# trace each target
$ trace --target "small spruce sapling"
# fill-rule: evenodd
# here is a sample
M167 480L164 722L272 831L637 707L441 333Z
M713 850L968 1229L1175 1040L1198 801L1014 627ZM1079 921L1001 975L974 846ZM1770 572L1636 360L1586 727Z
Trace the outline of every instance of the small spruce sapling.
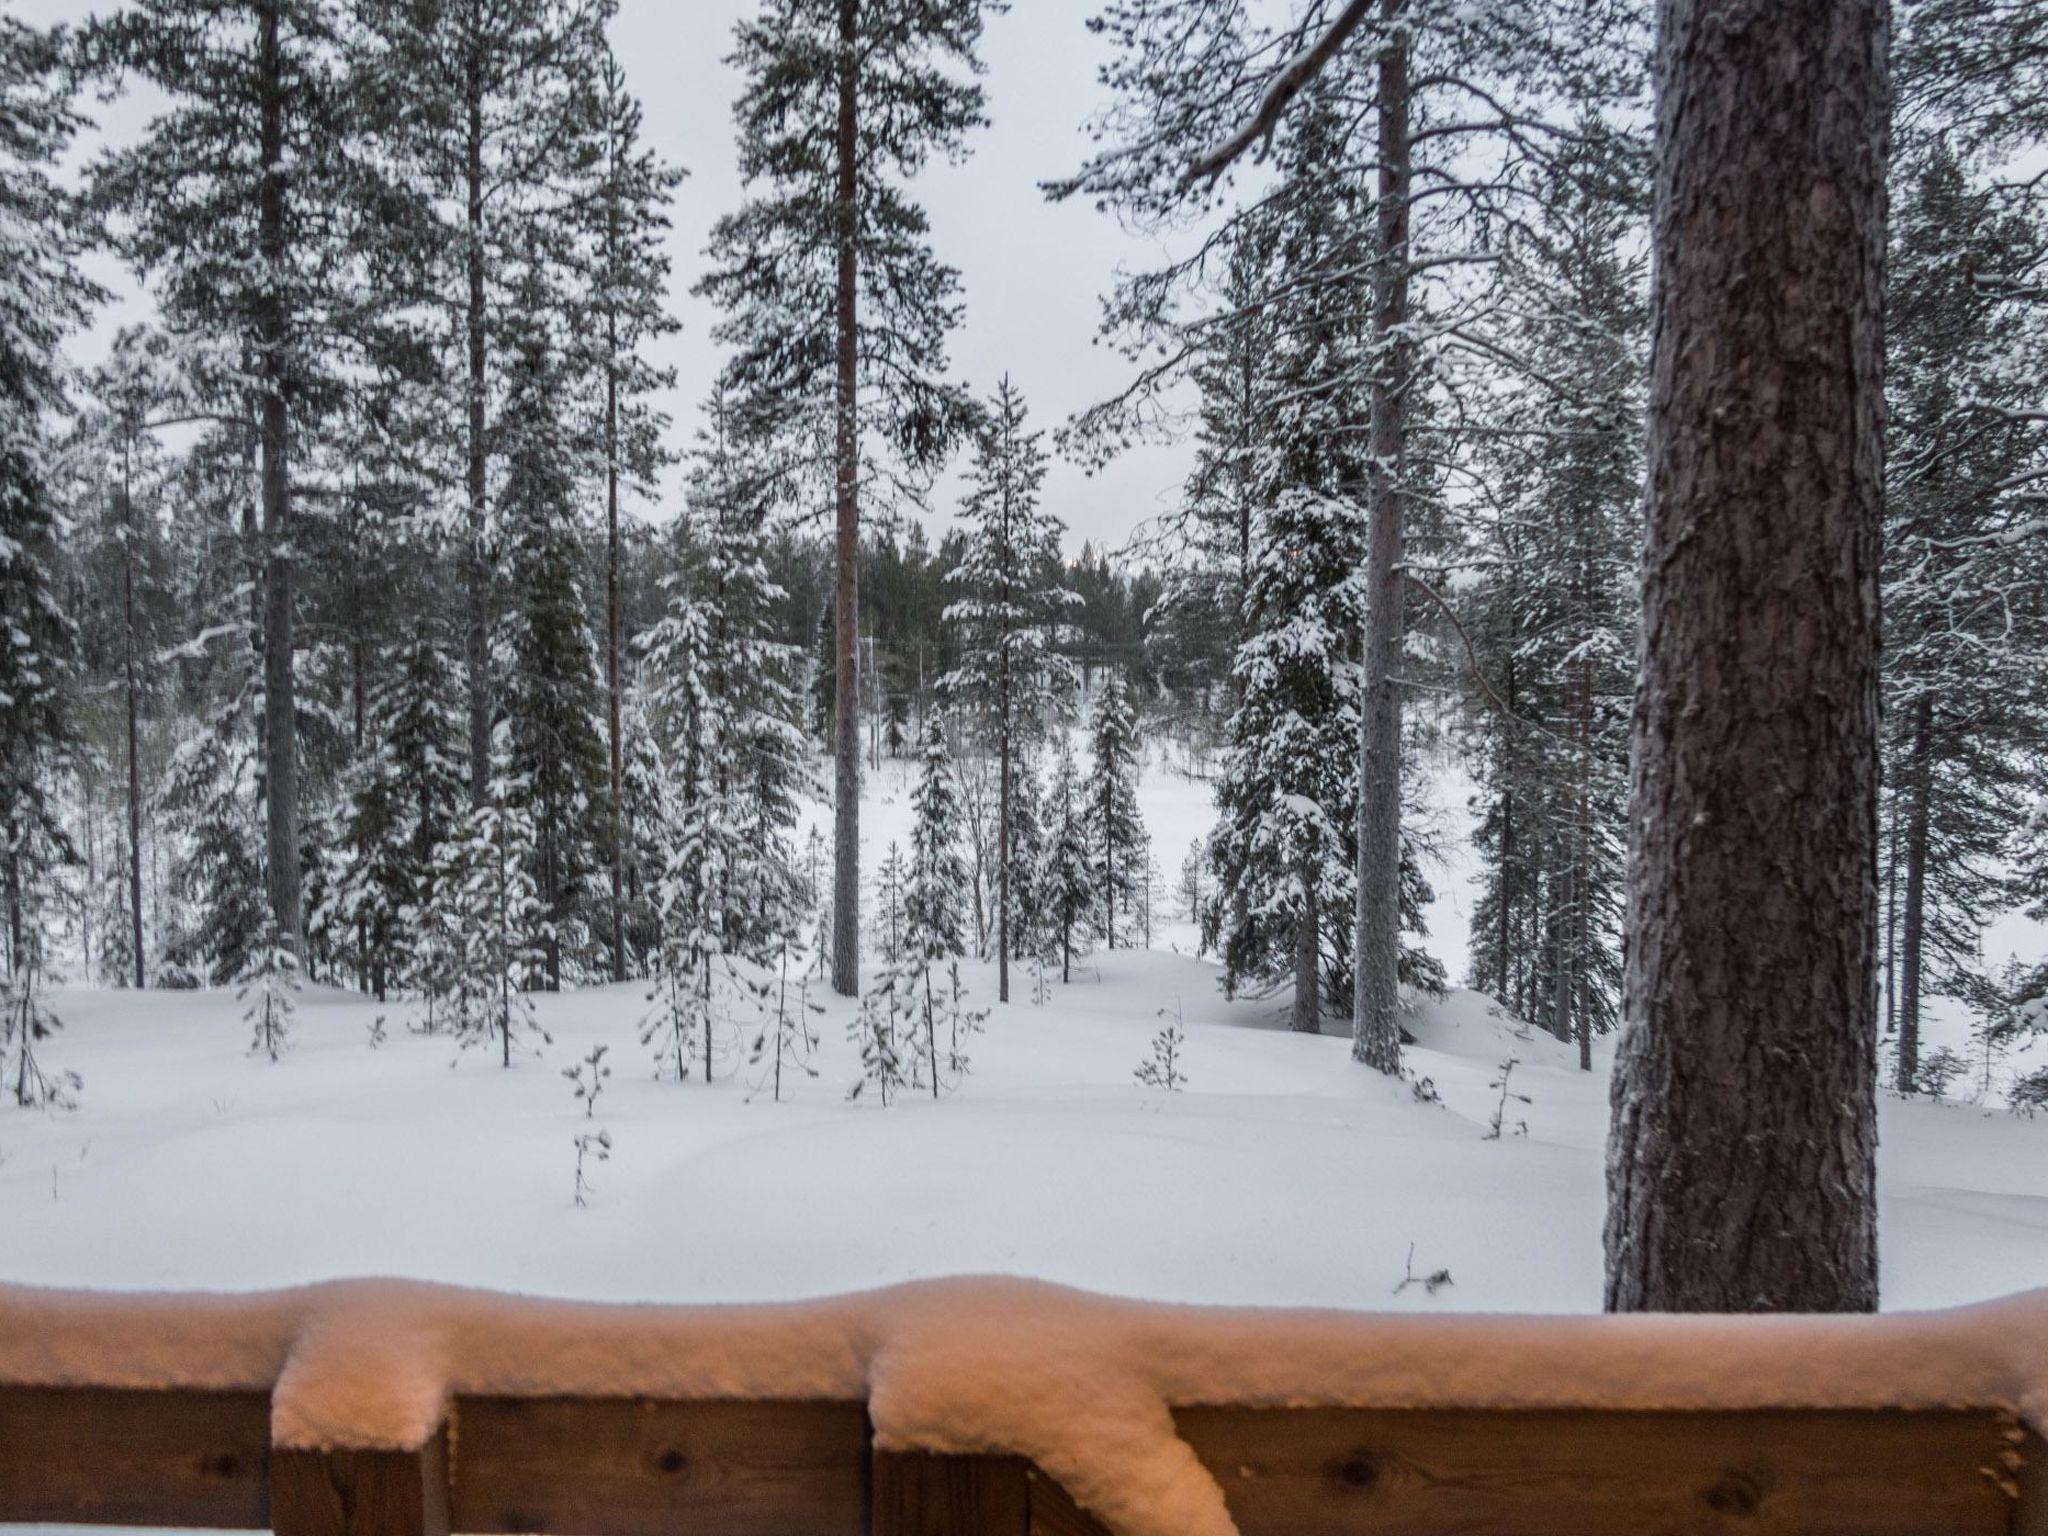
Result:
M1189 1081L1181 1066L1181 1056L1185 1041L1185 1025L1180 1005L1176 1003L1172 1010L1161 1009L1158 1015L1168 1022L1154 1035L1151 1044L1151 1057L1135 1068L1134 1077L1142 1085L1159 1088L1169 1092L1180 1092Z
M755 1067L766 1063L766 1075L773 1101L779 1103L785 1092L785 1073L799 1073L814 1080L820 1073L810 1062L820 1040L812 1018L825 1012L822 1006L809 1000L812 976L829 977L829 962L821 951L816 961L799 969L795 982L795 996L791 995L791 963L797 947L794 933L785 932L780 939L773 1016L754 1040L750 1061Z
M882 963L876 970L872 985L861 997L859 1009L849 1028L849 1036L858 1049L862 1075L848 1092L849 1100L859 1100L870 1088L884 1107L910 1082L904 1047L914 1010L909 995L914 972L906 962L904 935L905 862L900 847L892 842L878 872L879 922L875 925L880 941Z
M295 1011L294 997L298 984L298 959L273 918L266 921L238 981L237 1000L244 1004L244 1019L252 1028L250 1055L262 1054L274 1063L280 1059L287 1044Z
M582 1104L586 1121L594 1120L595 1106L612 1071L603 1061L609 1047L599 1043L579 1063L563 1070L563 1076L573 1084L575 1098ZM579 1208L586 1208L594 1188L587 1175L587 1163L609 1161L612 1143L606 1128L586 1128L573 1138L575 1153L574 1203Z
M1507 1113L1507 1104L1511 1099L1526 1105L1533 1102L1532 1097L1511 1089L1511 1075L1519 1060L1510 1055L1499 1065L1497 1077L1489 1082L1488 1086L1499 1090L1499 1096L1485 1140L1502 1139ZM1514 1124L1515 1135L1527 1135L1528 1127L1525 1119L1519 1119Z
M40 945L25 943L16 969L0 979L0 1068L7 1071L6 1089L19 1108L76 1108L76 1095L83 1083L78 1073L66 1070L52 1075L39 1065L35 1046L61 1028L58 1018L41 1001ZM11 1066L7 1059L11 1045L14 1059Z
M1934 1099L1944 1098L1952 1085L1968 1073L1968 1065L1959 1053L1946 1046L1940 1046L1920 1059L1914 1079L1916 1091Z
M562 1075L572 1083L575 1097L583 1105L586 1118L594 1118L595 1105L612 1070L603 1061L609 1047L597 1043L588 1056L575 1065L564 1069Z

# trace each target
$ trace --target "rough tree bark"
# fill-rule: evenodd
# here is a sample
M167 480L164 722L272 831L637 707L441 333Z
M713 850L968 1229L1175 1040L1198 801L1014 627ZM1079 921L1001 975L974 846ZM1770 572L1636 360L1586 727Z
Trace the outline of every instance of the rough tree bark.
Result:
M1888 24L1886 0L1661 0L1659 11L1654 331L1641 669L1634 718L1624 1033L1612 1085L1606 1304L1614 1311L1863 1311L1878 1304L1874 1162L1878 582L1882 499L1882 307Z
M1386 35L1378 60L1378 154L1373 331L1375 362L1370 408L1370 498L1365 575L1368 609L1363 646L1353 1028L1353 1059L1392 1075L1401 1070L1398 1018L1401 704L1396 676L1403 631L1401 467L1405 442L1405 394L1413 348L1401 338L1408 312L1410 140L1407 33L1400 25L1403 0L1381 0Z
M265 561L262 624L264 680L264 759L267 885L272 917L282 943L295 954L303 954L293 619L293 561L290 547L291 493L289 459L288 376L289 324L285 298L278 285L286 253L283 64L278 7L267 3L259 12L260 165L264 171L258 197L258 246L269 278L255 317L262 383L260 414L261 488Z
M857 93L858 0L840 0L838 109L835 142L839 236L835 309L836 347L835 517L836 521L834 785L835 876L833 899L832 987L842 996L857 996L859 991L859 869L858 548L859 440L857 410L858 370L858 138Z

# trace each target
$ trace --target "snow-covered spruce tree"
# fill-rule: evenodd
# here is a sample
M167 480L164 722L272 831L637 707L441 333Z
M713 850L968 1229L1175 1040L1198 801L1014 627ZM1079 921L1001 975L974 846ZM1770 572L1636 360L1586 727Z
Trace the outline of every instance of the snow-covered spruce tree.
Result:
M1189 695L1188 724L1205 746L1214 745L1235 696L1234 659L1249 636L1256 532L1272 488L1266 430L1274 388L1270 364L1277 326L1266 302L1271 254L1261 224L1246 229L1232 246L1218 297L1221 313L1190 340L1196 351L1187 369L1198 396L1193 467L1180 503L1166 513L1144 551L1159 554L1165 572L1162 594L1148 621L1164 658L1162 670L1168 689Z
M63 78L61 40L0 16L0 221L8 231L0 253L0 883L11 1023L26 1065L30 1042L49 1017L36 999L43 967L41 924L54 913L54 878L74 853L63 827L58 793L76 743L68 713L78 649L78 633L59 586L59 523L46 453L50 413L61 404L59 346L64 334L82 321L95 291L78 272L73 210L50 174L76 128Z
M473 804L487 798L497 701L497 485L517 438L493 412L509 409L517 395L509 379L527 339L548 320L580 336L588 333L574 297L600 291L585 280L593 261L592 217L602 218L605 151L604 28L614 9L609 0L355 0L352 9L371 39L364 74L374 88L366 118L404 191L390 208L393 263L420 297L406 332L425 374L413 406L435 424L426 441L438 472L461 485L460 567L464 592L464 656L468 711L468 777Z
M913 816L908 864L904 877L901 970L914 1016L911 1038L899 1044L913 1086L926 1086L935 1098L968 1070L964 1039L980 1027L986 1015L965 1008L958 964L965 951L962 919L969 875L959 847L960 807L949 751L937 716L927 723L918 780L910 798Z
M178 835L169 879L176 901L174 921L163 939L164 981L185 986L232 984L245 973L263 939L269 914L266 892L259 747L261 670L253 651L253 625L240 622L213 638L203 671L212 700L208 718L186 726L165 767L159 801L163 814Z
M262 775L268 906L286 945L303 954L299 713L296 695L294 523L297 482L338 386L338 363L362 338L371 252L381 245L379 158L361 153L355 18L334 0L141 0L88 31L89 47L117 74L134 74L161 93L166 104L143 132L92 165L92 195L111 212L117 246L147 277L172 331L205 336L218 345L236 374L226 414L254 426L261 508Z
M421 614L410 638L386 655L381 679L368 700L369 745L348 782L338 843L342 857L325 918L345 944L354 946L365 985L382 1001L392 986L422 986L419 920L431 897L436 850L449 840L466 801L463 725L452 666L432 618Z
M1529 295L1512 338L1546 384L1509 381L1481 456L1494 494L1468 518L1468 539L1481 574L1464 599L1466 633L1474 643L1464 675L1480 796L1481 889L1474 910L1470 981L1529 1020L1578 1045L1581 1068L1591 1070L1591 1039L1618 1022L1628 707L1636 652L1636 555L1644 389L1643 262L1631 253L1638 201L1629 162L1611 155L1606 175L1585 162L1605 140L1591 131L1566 150L1553 189L1507 247L1503 284L1508 292Z
M741 169L750 200L715 226L702 291L726 312L716 337L734 349L727 373L741 414L801 459L827 441L835 525L834 740L835 775L834 986L844 996L859 993L859 507L870 472L895 470L920 483L969 422L968 401L945 380L944 338L958 318L957 274L931 254L926 217L904 188L934 156L960 156L968 132L984 120L976 52L990 0L762 0L758 13L739 26L733 61L747 79L736 109ZM833 316L832 347L822 346L817 324Z
M740 862L742 839L734 811L728 735L713 675L718 661L712 613L684 592L676 593L664 618L643 640L650 719L669 765L660 818L661 859L656 880L655 911L658 938L651 956L651 1009L642 1026L643 1043L654 1048L659 1069L684 1082L700 1066L705 1083L713 1079L720 1050L721 989L739 980L725 902Z
M1217 194L1235 162L1255 146L1289 142L1275 130L1323 110L1331 130L1320 172L1370 191L1371 229L1354 231L1371 291L1365 350L1366 409L1359 761L1353 1055L1389 1073L1399 1071L1397 1011L1404 877L1399 659L1406 646L1405 546L1421 465L1410 444L1430 391L1449 387L1452 359L1518 360L1488 334L1506 312L1485 281L1501 231L1511 228L1534 189L1524 171L1549 164L1571 125L1555 121L1558 100L1592 100L1640 77L1638 7L1531 0L1477 7L1440 0L1308 0L1254 16L1234 0L1160 0L1110 4L1098 22L1116 50L1104 76L1114 95L1099 125L1106 144L1055 196L1086 195L1146 224L1203 220L1209 232L1174 264L1128 277L1108 305L1106 328L1133 359L1163 347L1132 388L1089 424L1100 435L1124 432L1204 350L1184 308L1214 284L1218 259L1255 234L1272 199L1263 188L1231 201ZM1292 272L1274 267L1266 302L1299 290Z
M1052 770L1046 796L1044 849L1037 884L1046 953L1059 960L1062 982L1070 982L1073 959L1088 949L1102 905L1089 832L1087 791L1066 732L1056 732Z
M858 1052L862 1074L847 1093L851 1101L870 1093L886 1108L894 1096L911 1086L912 1036L917 1017L905 942L905 902L909 872L901 847L892 841L877 871L875 940L880 957L847 1031Z
M549 1044L528 994L545 981L550 934L547 913L534 877L538 839L532 811L536 796L510 772L510 729L502 723L495 734L494 758L498 764L485 803L465 809L449 842L437 852L435 886L425 917L431 958L423 969L433 984L426 1001L464 1048L496 1046L502 1067L510 1067L515 1047L533 1039Z
M1355 899L1354 810L1357 787L1358 687L1355 639L1363 619L1355 570L1363 534L1361 443L1346 427L1365 415L1367 327L1361 184L1343 165L1334 103L1319 98L1294 118L1282 156L1283 175L1263 235L1267 261L1303 276L1298 290L1271 303L1272 339L1262 363L1264 387L1281 401L1258 418L1259 471L1250 491L1259 501L1242 623L1244 635L1231 666L1237 702L1228 724L1229 749L1217 785L1218 824L1210 840L1219 894L1204 926L1224 960L1226 986L1264 988L1292 978L1294 1029L1317 1033L1325 1010L1322 985L1327 966L1344 950Z
M1107 948L1115 948L1120 926L1130 924L1149 849L1149 840L1136 801L1142 749L1127 687L1114 673L1104 683L1094 705L1090 722L1090 766L1084 789L1083 824L1096 879L1098 930Z
M498 636L499 700L507 730L505 777L523 793L536 838L533 881L545 915L545 983L550 990L588 974L597 958L593 936L603 925L600 887L610 826L601 687L584 583L586 552L568 436L566 391L558 353L540 333L528 332L514 348L498 438L507 466L497 509L507 598ZM542 298L528 289L537 312Z
M793 841L803 795L813 788L809 744L802 729L802 652L776 638L778 606L786 595L770 573L767 557L773 483L753 444L735 431L725 392L716 388L707 409L707 424L691 470L689 519L681 531L690 542L688 585L708 616L706 685L715 704L711 719L718 736L714 786L730 803L742 845L722 901L732 947L763 961L800 920L795 915L802 878Z
M1930 993L1968 1000L1989 987L1980 955L1982 929L2013 897L2008 871L2039 773L2040 746L2048 729L2048 530L2028 492L2048 478L2048 438L2024 418L2048 366L2048 310L2016 298L2048 251L2040 227L1975 177L1942 136L1911 137L1895 162L1886 329L1888 478L1886 485L1883 845L1885 975L1896 1033L1895 1088L1916 1091L1924 1001Z
M1009 1001L1009 959L1021 951L1022 926L1017 919L1017 873L1032 854L1017 843L1016 784L1024 756L1072 686L1072 667L1052 650L1053 626L1074 595L1058 583L1062 522L1040 503L1047 461L1038 433L1027 429L1024 398L1005 375L976 428L971 482L960 513L969 528L966 560L946 578L957 595L944 616L958 632L960 664L942 679L941 690L961 708L997 761L995 926L999 1001Z
M674 383L674 370L654 367L642 354L645 347L679 326L665 308L671 265L666 246L669 207L682 175L641 141L641 106L627 90L623 65L607 45L598 74L602 98L595 197L587 204L592 289L581 301L595 322L582 329L603 391L599 426L606 504L604 657L609 768L610 958L612 980L625 980L628 961L627 865L629 852L624 813L626 740L624 729L621 490L650 487L663 459L661 438L666 419L649 397Z
M1008 875L1010 890L1013 956L1027 960L1047 953L1044 893L1040 887L1046 847L1044 791L1037 764L1037 753L1019 757L1011 781Z

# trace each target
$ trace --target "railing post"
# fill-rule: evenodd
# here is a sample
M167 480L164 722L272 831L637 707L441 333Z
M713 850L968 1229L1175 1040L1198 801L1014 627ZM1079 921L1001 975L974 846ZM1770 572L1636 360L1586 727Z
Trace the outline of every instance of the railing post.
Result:
M320 1451L274 1448L270 1458L270 1495L272 1527L277 1536L449 1536L448 1437L444 1427L423 1447L414 1451L356 1450Z
M1026 1461L1008 1456L964 1456L876 1451L872 1457L871 1536L1029 1536L1030 1514Z

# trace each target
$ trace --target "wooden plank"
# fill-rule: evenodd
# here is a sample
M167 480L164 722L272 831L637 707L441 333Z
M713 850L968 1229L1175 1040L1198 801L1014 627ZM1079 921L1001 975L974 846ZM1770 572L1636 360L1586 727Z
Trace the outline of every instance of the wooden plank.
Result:
M1078 1505L1058 1481L1035 1467L1028 1472L1029 1516L1030 1536L1111 1536L1103 1525Z
M271 1525L278 1536L448 1536L450 1529L448 1487L448 1438L445 1430L417 1451L316 1451L276 1448L271 1455Z
M1997 1414L1986 1412L1559 1412L1200 1409L1176 1413L1181 1432L1219 1481L1242 1536L1428 1536L1489 1531L1525 1536L1742 1532L1765 1536L2005 1536L2015 1503L1993 1474L2010 1445Z
M1030 1536L1028 1464L1020 1458L999 1456L954 1456L876 1451L873 1456L872 1536Z
M266 1393L0 1386L0 1522L75 1523L259 1530L268 1526L269 1399Z
M861 1402L656 1402L624 1399L462 1399L456 1407L452 1507L455 1529L469 1533L570 1532L580 1536L760 1536L861 1536L867 1508L868 1426Z

